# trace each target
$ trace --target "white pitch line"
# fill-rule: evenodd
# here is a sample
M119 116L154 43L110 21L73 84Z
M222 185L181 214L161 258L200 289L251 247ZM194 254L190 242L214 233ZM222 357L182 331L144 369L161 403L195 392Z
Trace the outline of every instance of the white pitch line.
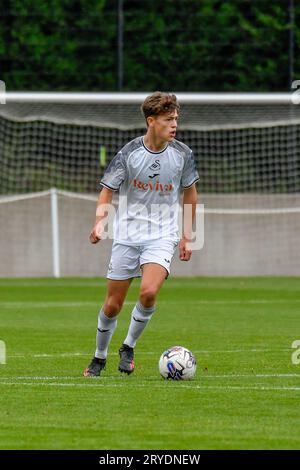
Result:
M259 378L300 378L300 374L273 373L267 374L256 374L252 373L254 374L233 374L213 375L201 375L201 378L227 378L231 379L238 378L252 378L250 377Z
M102 280L98 282L97 281L93 282L61 282L58 280L53 280L53 282L33 281L13 282L1 281L0 279L0 287L51 287L106 287L108 282ZM203 282L199 283L199 281L193 279L188 281L189 286L193 288L200 287L211 287L215 288L217 285L210 283L205 283ZM182 287L182 283L174 282L164 283L164 288L173 288ZM218 287L225 288L229 286L225 283L221 285L219 282ZM139 287L139 282L137 279L132 286ZM228 287L231 289L231 286Z
M199 374L201 380L209 378L209 379L222 378L230 379L241 378L299 378L300 374L271 373L269 374L229 374L217 375ZM25 380L35 380L39 381L60 380L84 380L84 376L28 376L4 377L0 376L0 380L16 380L20 381ZM122 376L101 376L101 380L127 380ZM147 379L157 379L158 375L147 376Z
M248 300L186 300L182 301L178 300L170 301L159 301L158 305L162 304L173 305L173 304L180 305L192 305L196 304L203 305L251 305L273 304L300 303L300 299L272 300L263 299L259 300L253 300ZM83 302L16 302L0 302L0 308L15 309L25 309L60 308L68 308L91 307L96 307L101 305L101 302L91 302L89 301ZM135 305L136 301L125 301L123 305Z
M0 308L32 308L30 309L37 308L53 308L76 307L89 307L100 306L101 302L90 302L85 302L0 302ZM133 304L136 302L130 302Z
M72 283L65 283L58 281L49 282L37 281L32 282L28 281L20 282L14 282L16 283L10 282L0 281L0 287L15 287L13 288L20 287L103 287L107 286L107 282L103 282L103 281L92 283L93 282L87 283L80 282Z
M124 388L125 385L128 388L150 388L162 388L169 391L171 389L188 388L192 390L195 389L200 391L211 390L241 391L245 390L260 391L300 391L300 387L288 387L284 386L282 387L260 386L224 386L186 385L182 382L178 383L171 383L169 382L161 385L159 384L132 384L128 383L118 384L105 384L100 381L96 384L92 383L90 384L62 383L58 382L54 383L40 382L41 383L27 382L0 382L0 386L3 385L7 386L11 385L32 386L41 387L39 386L66 387L75 387L80 388L84 387L89 388L95 387L100 388ZM96 378L91 380L97 380Z
M187 287L193 289L211 288L214 289L227 289L231 291L234 283L234 287L241 290L257 288L261 288L259 281L255 284L245 278L245 280L241 280L241 278L236 278L235 280L229 279L228 282L221 282L217 280L213 282L204 281L200 278L198 279L186 277L184 281L184 285L176 280L176 276L164 283L163 290L170 289ZM48 281L37 281L39 280L29 281L11 282L4 280L0 280L0 287L11 287L15 288L22 287L45 287L50 288L63 287L61 288L70 287L70 288L83 287L91 288L98 287L107 287L107 281L102 278L101 280L93 282L67 281L66 282L55 279ZM132 287L139 287L141 281L137 280L132 284Z
M83 281L79 279L73 281L66 278L52 278L48 280L39 280L38 278L29 280L19 280L0 278L0 286L3 287L97 287L106 286L108 281L104 276L98 280ZM209 287L216 288L216 286L227 287L232 288L231 279L227 282L223 280L222 282L217 280L216 282L204 280L203 278L185 277L186 282L193 287ZM167 288L178 287L182 287L182 282L179 282L177 277L172 277L163 286ZM235 283L236 287L242 286L247 288L247 279L243 280L237 277ZM132 285L139 286L140 280L136 277Z
M194 354L226 354L245 353L249 353L249 352L253 353L258 352L256 353L273 352L271 353L277 352L288 351L292 352L292 348L283 348L279 349L247 349L225 350L193 350ZM56 358L71 357L78 356L76 357L87 356L91 356L91 353L69 352L71 353L65 353L49 354L45 353L39 354L25 354L7 355L8 358L25 358L29 357L38 358ZM157 353L148 351L141 351L137 354L142 355L157 355ZM108 355L113 356L118 356L118 352L112 352Z
M0 380L35 380L39 381L58 380L88 380L81 375L81 376L60 376L40 377L30 376L4 377L0 376ZM101 381L104 380L126 380L126 376L125 379L121 374L118 376L101 376ZM147 380L149 378L156 378L157 380L157 375L155 376L147 376Z

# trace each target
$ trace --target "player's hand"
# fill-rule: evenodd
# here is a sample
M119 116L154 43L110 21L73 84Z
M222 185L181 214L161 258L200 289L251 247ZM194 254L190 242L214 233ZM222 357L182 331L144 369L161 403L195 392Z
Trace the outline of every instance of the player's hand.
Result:
M101 239L103 231L103 227L101 223L102 222L96 222L90 234L89 238L91 243L94 244L98 243Z
M179 250L180 260L183 261L189 261L191 257L192 253L192 251L190 241L184 238L183 237L180 241L179 246Z

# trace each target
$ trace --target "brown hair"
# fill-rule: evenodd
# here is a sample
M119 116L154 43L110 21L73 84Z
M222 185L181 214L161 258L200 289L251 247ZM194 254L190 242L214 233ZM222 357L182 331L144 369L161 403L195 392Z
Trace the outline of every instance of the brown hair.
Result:
M146 120L150 116L156 116L160 114L163 114L171 112L175 110L179 112L180 108L176 95L157 91L145 99L141 107L141 110Z

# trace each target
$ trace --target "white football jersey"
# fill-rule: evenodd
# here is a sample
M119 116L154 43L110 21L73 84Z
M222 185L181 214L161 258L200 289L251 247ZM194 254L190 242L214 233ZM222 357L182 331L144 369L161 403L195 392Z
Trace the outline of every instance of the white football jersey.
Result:
M114 224L114 239L119 243L131 245L143 244L158 238L167 239L177 242L179 238L178 225L178 216L180 188L187 188L193 185L199 178L192 151L188 146L176 140L169 142L161 152L153 152L145 146L143 137L137 137L122 148L111 161L105 172L100 184L115 191L119 190L119 205Z

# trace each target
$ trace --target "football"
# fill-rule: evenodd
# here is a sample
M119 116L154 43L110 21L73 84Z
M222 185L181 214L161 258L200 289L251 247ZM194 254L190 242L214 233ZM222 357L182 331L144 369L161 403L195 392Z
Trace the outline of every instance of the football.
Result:
M179 380L188 380L194 377L196 370L196 360L194 356L191 351L183 347L179 346L174 346L165 351L161 356L159 360L159 371L161 375L164 379Z

